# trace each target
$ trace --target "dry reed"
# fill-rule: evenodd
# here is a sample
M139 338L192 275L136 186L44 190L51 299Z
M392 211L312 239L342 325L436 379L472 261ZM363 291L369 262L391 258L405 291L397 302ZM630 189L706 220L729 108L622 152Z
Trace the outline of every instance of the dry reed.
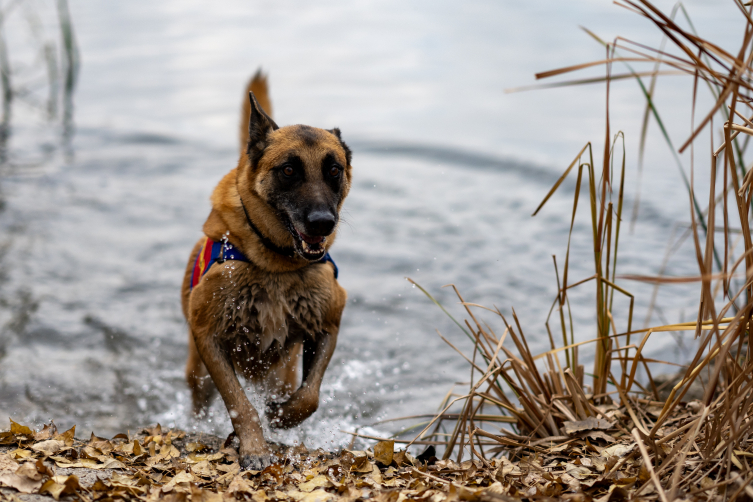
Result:
M740 49L734 54L697 35L681 5L668 16L645 0L615 2L652 23L663 33L665 40L658 49L620 37L609 43L599 40L607 50L606 59L541 73L536 78L549 78L600 65L607 69L604 77L558 82L547 87L602 82L606 85L607 107L603 159L597 166L591 142L584 146L533 214L538 213L567 176L577 176L566 256L561 272L556 263L558 291L545 324L552 350L533 356L514 310L510 320L500 312L468 302L454 289L469 319L457 324L472 341L472 356L463 355L473 371L469 390L461 395L449 393L437 414L411 443L439 446L444 459L470 457L484 463L503 454L510 460L545 458L563 450L557 446L583 440L582 431L607 429L600 420L610 420L614 441L638 447L607 469L591 495L611 498L618 482L608 477L630 462L636 462L637 476L618 486L630 497L644 497L669 501L680 498L753 498L753 471L749 462L753 454L753 367L749 329L753 308L753 245L750 222L753 193L753 169L745 167L747 136L753 136L753 20L751 5L734 0L746 25ZM693 239L699 270L695 278L617 276L619 240L623 216L625 168L624 137L612 133L609 114L610 85L615 79L636 79L647 101L639 155L643 156L648 120L654 119L674 154L688 192L691 222L687 232ZM707 173L710 187L705 211L681 164L652 100L657 76L678 73L693 78L694 92L690 105L695 113L701 83L710 89L714 102L677 151L681 153L691 147L705 128L712 128L714 116L723 122L723 142L716 148ZM656 283L683 282L700 285L697 321L639 330L633 328L633 296L621 284L630 279ZM651 374L645 350L655 332L694 330L699 349L666 400L662 400ZM586 187L592 234L594 274L574 281L570 274L570 243L583 183ZM596 339L575 344L568 296L571 289L590 283L595 287ZM584 385L584 367L578 363L578 347L588 342L596 345L592 386ZM684 396L701 374L705 374L703 399L686 406ZM493 313L501 322L501 336L479 318L479 311ZM597 433L580 454L604 455ZM627 312L613 311L615 294L629 299ZM674 19L680 10L691 29L683 29ZM649 376L643 386L636 377L639 367ZM627 73L614 74L613 67L619 64L627 67ZM734 244L733 235L741 235L742 249ZM651 66L650 71L637 71L633 66ZM421 290L441 307L429 292Z

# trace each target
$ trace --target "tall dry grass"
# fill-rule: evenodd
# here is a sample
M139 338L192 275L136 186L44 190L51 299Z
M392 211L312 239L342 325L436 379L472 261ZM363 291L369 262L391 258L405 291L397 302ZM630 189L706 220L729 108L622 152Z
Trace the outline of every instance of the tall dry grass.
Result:
M541 80L599 66L605 69L604 77L560 81L549 86L604 82L607 100L602 162L594 162L594 145L586 143L538 207L535 216L568 176L577 177L566 253L561 267L556 263L558 291L545 324L552 349L533 356L518 318L468 302L455 290L468 319L455 322L472 342L472 354L466 355L448 341L468 362L473 373L470 387L464 394L448 393L439 413L425 426L413 443L440 445L445 459L474 457L484 461L501 453L514 457L524 451L536 453L538 445L569 440L564 423L604 416L605 410L618 406L626 412L627 437L635 439L648 473L636 493L653 483L663 501L714 489L730 500L746 495L751 498L753 443L753 363L750 340L750 324L753 313L753 246L750 223L753 193L753 169L745 160L753 125L753 7L734 0L745 26L740 49L729 53L710 40L699 37L682 5L667 15L645 0L622 0L615 3L650 22L665 36L659 48L620 37L608 43L593 35L606 49L607 58L538 74ZM642 163L649 122L655 122L675 158L688 196L690 221L686 235L692 239L698 264L698 277L685 278L620 276L618 272L620 235L625 221L624 201L626 167L623 135L612 131L609 112L610 85L617 79L635 79L646 100L639 152ZM629 280L648 281L657 285L681 282L698 289L699 299L696 321L636 330L633 321L634 298L624 285ZM661 399L649 368L657 362L644 354L657 332L693 330L699 348L666 400ZM658 76L681 73L693 80L693 95L687 106L693 114L692 132L678 148L673 145L653 99ZM709 193L702 197L695 193L692 176L687 175L678 156L697 142L702 132L722 122L722 137L708 166L692 166L697 174L709 178ZM591 277L573 278L570 271L572 232L577 210L589 212L594 266ZM577 344L570 312L570 290L593 287L597 338ZM592 342L596 346L591 388L584 383L584 367L578 361L578 347ZM683 405L688 388L702 378L704 397L689 408ZM708 90L715 104L708 110L698 110L699 94ZM498 333L480 318L481 312L491 313L500 320ZM615 311L615 296L627 297L628 309ZM642 384L636 377L640 367L649 377ZM713 485L697 488L703 479L713 479ZM674 19L684 17L683 28ZM645 412L649 405L661 411ZM421 290L447 312L428 292Z

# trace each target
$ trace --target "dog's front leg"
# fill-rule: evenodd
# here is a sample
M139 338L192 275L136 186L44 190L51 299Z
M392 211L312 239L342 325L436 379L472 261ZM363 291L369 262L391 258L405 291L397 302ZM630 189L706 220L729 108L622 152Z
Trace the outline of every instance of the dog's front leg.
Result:
M337 338L337 330L333 329L331 333L323 332L315 336L315 338L305 337L303 344L303 371L301 387L293 393L288 400L280 403L272 402L267 404L266 414L270 420L270 426L277 428L290 428L298 425L315 412L318 407L320 386L326 369L331 359L335 349Z
M236 434L240 442L240 463L241 467L254 470L260 470L271 464L273 459L264 437L258 414L249 401L234 371L227 353L219 343L214 335L205 329L204 333L195 333L196 347L216 387L223 399L231 419Z

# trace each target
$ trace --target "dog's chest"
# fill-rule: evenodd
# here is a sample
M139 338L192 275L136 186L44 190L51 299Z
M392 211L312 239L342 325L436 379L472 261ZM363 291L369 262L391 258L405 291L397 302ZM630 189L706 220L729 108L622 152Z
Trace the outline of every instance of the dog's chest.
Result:
M282 349L288 337L294 333L307 333L313 335L321 332L332 291L320 266L313 265L299 271L276 274L265 273L252 266L229 262L222 274L227 276L226 287L223 292L224 300L223 322L226 333L246 338L263 352L269 349L276 341Z

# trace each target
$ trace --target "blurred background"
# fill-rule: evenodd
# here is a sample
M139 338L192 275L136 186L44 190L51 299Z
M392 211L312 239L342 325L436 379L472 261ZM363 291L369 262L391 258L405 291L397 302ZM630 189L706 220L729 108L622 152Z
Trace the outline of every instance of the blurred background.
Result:
M320 410L299 429L273 435L281 441L305 441L308 446L337 447L351 440L342 430L384 435L400 429L396 423L374 424L383 419L434 411L453 384L469 380L467 364L435 334L437 330L465 350L467 339L406 277L414 279L461 317L461 307L445 284L455 283L468 301L517 312L534 353L549 347L544 321L557 289L551 255L563 263L575 183L569 180L535 219L530 214L587 141L603 152L606 96L603 84L509 93L504 90L535 84L534 73L606 57L604 48L579 27L584 25L607 41L621 35L656 47L661 42L651 24L606 0L429 2L379 1L350 2L228 1L219 6L198 1L85 2L78 0L1 0L0 5L0 76L3 104L0 128L0 416L35 425L54 419L60 428L77 424L77 433L111 435L154 423L227 435L231 426L219 398L207 420L193 419L183 375L187 336L178 298L186 260L210 208L208 198L217 181L238 161L237 127L245 82L260 66L269 75L275 119L280 125L300 123L339 128L354 152L354 185L346 203L342 230L332 253L349 296L336 354L325 379ZM676 243L690 219L688 199L671 152L651 122L642 181L637 178L638 145L645 102L634 78L611 85L611 132L625 131L628 171L627 213L631 213L638 192L641 200L632 232L622 234L620 273L657 275L666 247L677 244L666 275L695 275L697 268L692 242ZM649 313L653 287L628 281L621 284L635 294L638 324L693 320L698 300L695 287L664 287ZM743 37L743 27L732 2L685 1L698 33L733 49ZM676 147L689 135L691 80L668 76L659 80L654 100ZM571 269L582 279L592 274L589 221L584 213L575 228ZM571 293L578 339L594 338L593 287ZM649 348L664 359L685 360L693 351L692 338L668 335ZM603 66L578 74L578 78L603 76ZM689 177L690 151L679 159ZM668 12L675 2L657 0L656 5ZM707 159L710 153L695 149L695 157Z

